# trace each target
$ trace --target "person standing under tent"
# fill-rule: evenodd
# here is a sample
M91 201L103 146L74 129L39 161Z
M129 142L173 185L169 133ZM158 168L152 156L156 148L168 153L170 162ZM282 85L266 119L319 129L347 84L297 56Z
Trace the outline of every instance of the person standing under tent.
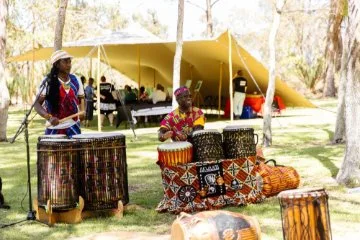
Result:
M84 91L85 93L85 107L86 111L85 118L85 126L88 127L89 127L89 122L93 120L94 102L94 98L95 96L93 84L94 82L94 78L90 77L88 81L88 85L86 86Z
M240 119L241 113L242 115L244 101L246 96L247 84L247 80L243 77L242 70L238 70L237 75L233 80L234 88L233 104L233 108L235 119Z
M184 86L177 89L174 94L179 105L180 106L170 113L162 120L160 124L160 128L158 132L158 139L162 142L170 138L174 141L186 141L191 133L196 130L200 130L204 128L205 122L205 118L203 112L198 108L192 106L192 98L190 92L188 88Z
M70 74L71 68L71 60L73 57L63 50L57 50L52 55L50 60L52 65L50 72L42 82L40 86L46 86L43 88L40 87L39 97L35 102L34 107L37 113L48 121L51 125L45 129L45 135L60 134L66 134L70 139L73 135L81 133L80 124L80 120L83 120L83 115L79 115L61 123L58 121L84 110L84 90L81 82L75 75Z
M105 115L109 118L110 126L113 126L114 118L113 111L116 110L116 102L113 96L115 89L114 85L110 83L106 82L106 80L105 76L102 76L100 80L100 115L101 125L104 126Z

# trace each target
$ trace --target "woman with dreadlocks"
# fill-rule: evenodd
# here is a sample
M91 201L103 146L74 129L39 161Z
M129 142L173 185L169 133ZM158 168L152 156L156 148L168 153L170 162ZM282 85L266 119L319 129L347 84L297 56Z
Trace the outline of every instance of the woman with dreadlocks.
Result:
M84 110L84 90L82 84L75 75L70 74L71 66L71 58L73 57L63 50L59 50L52 53L51 60L52 67L50 72L42 82L41 86L45 85L45 86L40 93L39 99L35 102L34 107L37 113L48 121L50 126L46 128L45 135L58 134L65 134L71 138L72 135L79 134L81 133L80 126L80 120L83 120L83 115L77 116L60 123L59 120L60 120Z

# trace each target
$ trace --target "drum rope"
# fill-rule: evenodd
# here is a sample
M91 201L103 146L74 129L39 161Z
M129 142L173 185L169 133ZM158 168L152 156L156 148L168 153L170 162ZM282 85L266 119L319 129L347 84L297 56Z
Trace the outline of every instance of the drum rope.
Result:
M75 151L88 150L90 149L83 147L85 148L76 148L60 149L38 149L37 152L54 152L71 151ZM122 146L118 146L108 147L94 147L90 150L107 149L117 149L126 148L126 145Z

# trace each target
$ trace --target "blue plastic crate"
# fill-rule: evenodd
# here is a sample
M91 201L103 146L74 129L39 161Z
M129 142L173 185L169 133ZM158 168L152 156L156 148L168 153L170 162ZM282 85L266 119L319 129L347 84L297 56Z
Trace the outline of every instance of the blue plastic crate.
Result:
M247 119L256 118L256 116L253 112L253 109L249 106L244 106L243 109L242 113L240 117L240 119Z

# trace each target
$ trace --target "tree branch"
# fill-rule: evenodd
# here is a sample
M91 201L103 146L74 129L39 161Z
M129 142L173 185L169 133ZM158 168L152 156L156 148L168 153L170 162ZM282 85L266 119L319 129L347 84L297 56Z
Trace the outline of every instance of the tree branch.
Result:
M218 1L219 3L219 0L215 0L210 6L213 7Z
M202 7L201 6L196 4L196 3L191 2L190 0L188 0L184 1L192 5L201 9L206 12L206 9Z

